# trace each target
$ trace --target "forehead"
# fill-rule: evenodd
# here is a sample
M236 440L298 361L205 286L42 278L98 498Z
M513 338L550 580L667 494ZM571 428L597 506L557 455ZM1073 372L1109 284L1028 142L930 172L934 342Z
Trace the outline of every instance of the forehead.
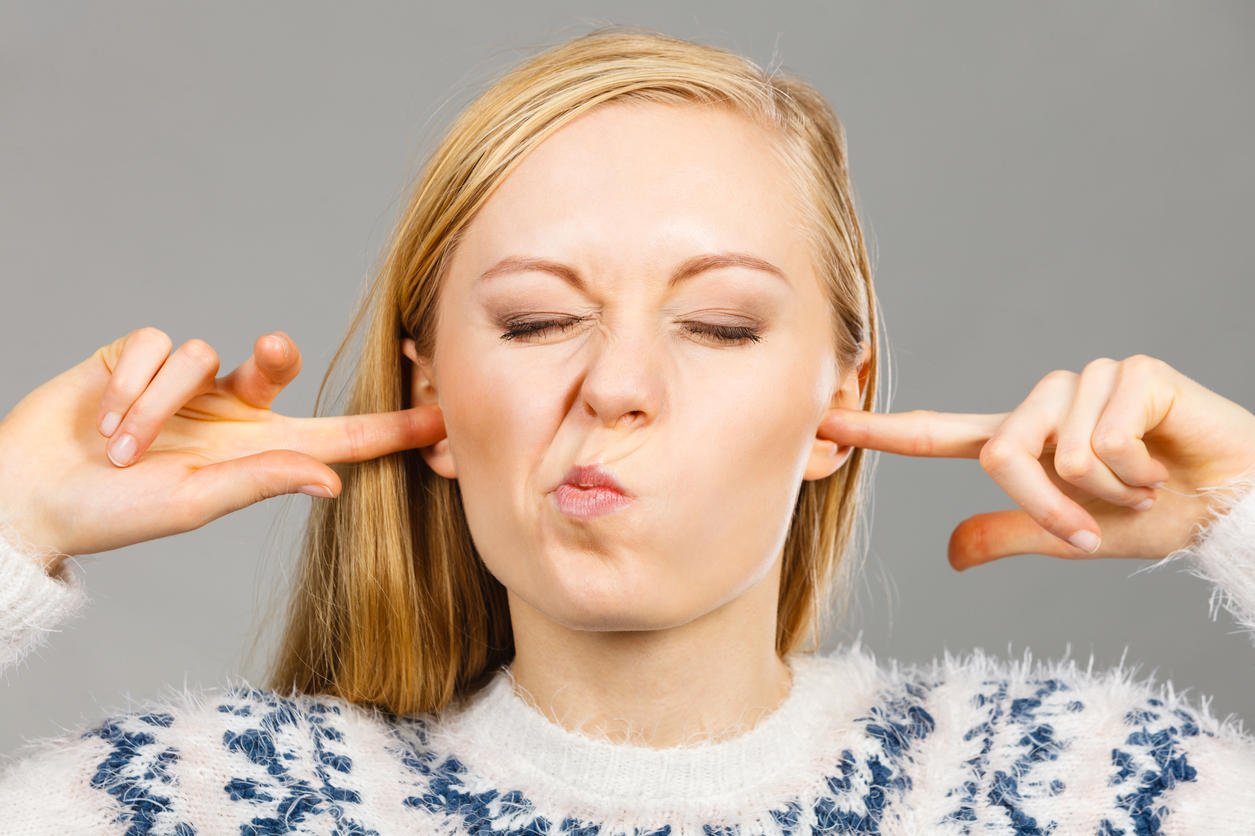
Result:
M492 194L467 230L467 244L495 242L508 249L568 247L575 254L584 247L621 246L627 237L634 246L672 255L671 249L690 250L694 247L752 249L775 261L797 253L801 239L794 186L765 129L726 109L700 106L618 102L600 106L562 127L533 150Z

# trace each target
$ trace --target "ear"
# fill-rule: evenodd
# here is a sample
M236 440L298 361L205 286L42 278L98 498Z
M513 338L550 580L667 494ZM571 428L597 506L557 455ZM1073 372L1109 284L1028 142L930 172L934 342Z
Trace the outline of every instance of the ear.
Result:
M410 338L401 339L401 352L411 361L412 371L410 386L412 405L438 405L438 397L432 365L428 358L421 358L417 355L415 341ZM446 429L446 436L430 446L420 448L420 452L428 466L439 475L451 480L457 478L456 470Z
M871 368L868 343L863 343L863 347L854 364L843 375L830 403L830 408L862 409L863 395ZM830 476L845 463L855 448L848 445L840 446L835 442L817 434L803 477L807 480L817 480Z

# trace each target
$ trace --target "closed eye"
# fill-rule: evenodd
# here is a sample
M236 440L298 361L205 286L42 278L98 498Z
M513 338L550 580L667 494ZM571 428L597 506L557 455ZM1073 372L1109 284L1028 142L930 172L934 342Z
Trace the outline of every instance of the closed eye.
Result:
M710 323L686 322L685 327L689 332L704 336L723 344L747 344L761 340L761 332L750 326L733 326ZM528 338L557 329L559 333L563 332L583 321L583 318L565 318L567 319L525 322L514 325L501 334L501 339L509 341Z

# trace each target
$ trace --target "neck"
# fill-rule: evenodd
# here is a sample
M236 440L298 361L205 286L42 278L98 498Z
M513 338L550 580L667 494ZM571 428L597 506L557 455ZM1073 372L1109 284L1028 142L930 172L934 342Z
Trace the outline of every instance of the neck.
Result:
M729 739L746 733L782 704L792 688L792 672L774 648L777 589L773 573L729 603L675 628L606 631L574 630L559 624L511 594L510 608L516 639L516 655L508 670L516 695L543 716L568 731L613 742L660 748Z

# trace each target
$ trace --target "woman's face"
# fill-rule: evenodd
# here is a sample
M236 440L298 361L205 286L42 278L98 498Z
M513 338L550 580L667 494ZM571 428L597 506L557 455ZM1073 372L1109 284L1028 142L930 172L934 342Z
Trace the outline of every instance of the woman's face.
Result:
M830 406L859 407L857 375L838 376L828 302L813 271L785 171L770 151L766 134L745 119L721 110L619 102L595 110L560 129L532 152L479 210L455 253L440 297L434 362L416 366L413 403L439 403L448 437L422 453L435 472L458 483L475 546L490 571L511 593L559 624L582 630L653 630L681 625L723 606L776 572L801 481L829 476L850 452L818 438L815 431ZM554 491L574 464L608 468L635 498L614 513L581 518L562 511ZM700 255L742 253L779 270L729 263L670 282L678 269ZM553 261L569 280L538 266L501 267L504 258ZM503 339L512 327L556 319L563 326ZM706 331L722 325L724 336L756 335L758 339L722 340ZM402 350L417 362L411 339Z

